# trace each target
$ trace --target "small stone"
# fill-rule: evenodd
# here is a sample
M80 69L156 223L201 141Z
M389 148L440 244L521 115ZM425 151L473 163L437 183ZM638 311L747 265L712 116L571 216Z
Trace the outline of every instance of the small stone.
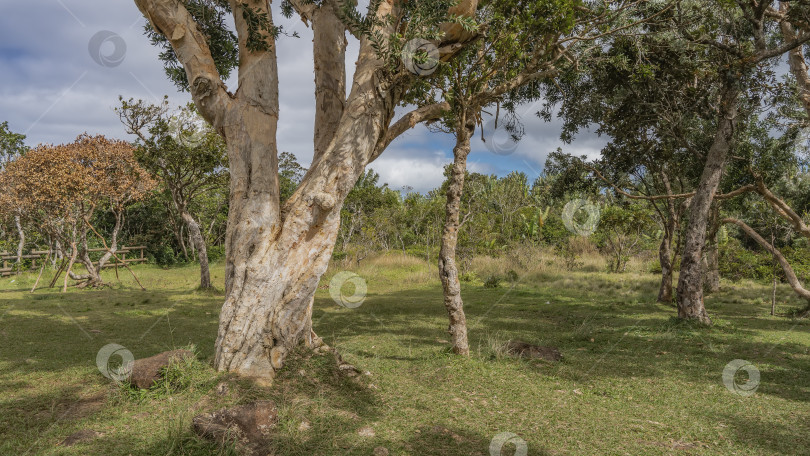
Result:
M311 429L311 424L307 421L302 421L298 427L299 431L305 432Z

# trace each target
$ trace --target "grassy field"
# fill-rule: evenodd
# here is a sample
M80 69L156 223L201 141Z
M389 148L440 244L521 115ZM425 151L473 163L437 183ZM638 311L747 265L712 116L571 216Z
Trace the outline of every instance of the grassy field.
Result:
M337 375L331 356L295 357L269 389L213 373L210 367L222 294L195 292L196 269L192 266L165 270L150 265L134 269L148 290L142 292L122 270L120 283L106 270L113 287L98 291L30 290L34 275L0 279L0 455L197 455L232 454L233 450L198 440L190 431L190 420L196 414L261 398L276 400L280 418L270 455L490 455L491 440L500 433L513 433L525 441L529 455L659 455L676 454L741 455L810 454L810 321L768 316L770 288L753 284L724 284L723 290L707 298L707 306L717 325L711 328L694 328L673 322L674 308L655 303L657 276L637 273L563 272L548 266L491 289L478 278L463 285L473 355L465 360L448 353L441 289L432 267L419 260L385 257L366 261L356 272L368 282L368 298L355 310L337 306L325 288L337 268L329 271L318 291L314 316L316 332L368 375L356 380ZM109 343L122 344L138 358L194 344L201 362L188 366L183 388L137 394L110 383L95 366L98 349ZM731 392L722 381L723 368L734 359L748 360L760 371L761 381L754 395L747 397ZM504 357L502 344L511 338L560 348L565 359L555 364ZM58 445L68 436L86 428L100 433L94 440L72 446ZM780 288L780 313L800 304L787 288ZM214 267L213 280L221 284L224 270ZM481 278L494 263L478 262ZM500 454L511 455L514 447L508 443Z

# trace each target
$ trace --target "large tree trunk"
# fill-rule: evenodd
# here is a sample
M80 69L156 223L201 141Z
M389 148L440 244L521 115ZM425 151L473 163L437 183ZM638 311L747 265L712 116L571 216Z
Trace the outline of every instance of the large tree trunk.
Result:
M709 213L714 195L718 188L724 170L727 155L732 146L737 122L737 108L738 89L725 85L720 103L717 129L713 143L707 155L706 163L697 189L690 207L689 220L685 234L685 241L681 264L681 270L677 290L678 317L687 320L694 320L707 324L712 323L705 309L703 298L702 264L702 252L706 236Z
M309 328L312 297L331 257L339 227L341 206L364 169L396 135L387 135L394 110L409 79L390 79L384 70L386 63L378 58L374 42L362 38L351 93L341 107L331 102L339 92L341 76L334 73L340 65L325 64L325 52L316 49L316 79L320 70L332 73L330 91L317 95L320 111L333 112L328 106L346 108L341 114L326 114L322 126L335 129L334 137L325 143L316 141L323 150L317 154L301 184L282 209L279 202L278 166L276 138L278 115L278 74L275 39L272 33L262 33L260 46L247 44L251 34L244 3L231 2L240 48L239 87L235 94L228 92L218 73L205 37L181 2L173 0L134 0L156 31L167 37L186 72L194 102L201 114L227 141L231 179L229 215L226 236L226 299L221 311L214 364L216 369L259 378L272 378L292 349L302 342L311 342L314 337ZM394 6L389 2L380 2L373 13L380 18L391 17ZM248 7L268 17L272 25L272 13L267 2L254 2ZM396 30L387 23L371 31L372 36L391 36ZM325 5L293 0L292 5L300 12ZM325 27L342 34L343 26L324 16ZM343 46L338 36L324 37L339 49Z
M22 266L22 258L23 250L25 243L25 235L24 231L22 227L21 218L19 215L15 215L14 218L15 226L17 230L18 238L18 244L16 254L16 259L17 273L19 274L21 270Z
M451 172L446 198L446 215L438 263L439 275L442 283L444 295L444 302L449 318L449 326L448 331L451 337L452 349L454 353L462 355L469 355L466 320L461 293L458 268L456 264L456 250L460 220L459 213L465 178L467 157L470 151L470 140L474 127L473 123L467 126L462 118L462 123L458 128L456 134L456 144L454 150L454 161Z
M200 230L199 225L189 212L183 208L180 210L182 219L188 229L192 243L195 247L200 265L200 289L210 289L212 286L210 277L209 264L207 252L207 247Z
M215 364L217 370L235 372L249 377L271 378L282 366L286 355L301 342L311 343L310 319L311 303L320 278L326 270L339 230L340 208L375 150L393 114L395 100L392 94L380 93L376 73L380 64L372 47L364 41L345 115L341 117L334 140L322 154L314 160L301 185L287 202L281 220L279 208L267 201L278 201L278 182L264 177L276 175L275 134L275 117L270 128L266 127L269 120L253 121L247 116L240 126L249 131L247 135L230 135L226 129L231 160L231 201L227 236L226 301L222 308ZM269 154L265 161L249 161L240 157L252 157ZM273 171L256 169L272 163ZM266 134L264 142L251 140Z

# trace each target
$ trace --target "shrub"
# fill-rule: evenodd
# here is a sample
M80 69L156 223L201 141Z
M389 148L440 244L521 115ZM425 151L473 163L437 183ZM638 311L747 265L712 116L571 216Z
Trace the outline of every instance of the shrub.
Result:
M491 275L485 280L484 285L483 283L484 288L498 288L500 285L501 278L499 276L495 275Z
M578 253L572 240L577 238L570 238L555 246L555 253L563 260L563 264L566 269L570 271L581 267L585 264L580 259L580 254Z
M517 282L519 278L518 274L515 270L511 269L506 274L506 280L510 282Z
M462 282L472 282L478 279L478 278L477 274L473 271L470 271L462 273L459 276L459 280Z

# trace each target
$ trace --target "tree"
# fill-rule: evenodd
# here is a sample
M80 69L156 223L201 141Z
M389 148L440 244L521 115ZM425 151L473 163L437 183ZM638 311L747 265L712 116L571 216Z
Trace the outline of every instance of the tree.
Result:
M679 1L675 9L661 9L661 17L667 20L655 23L645 34L623 38L608 54L625 55L624 62L642 65L629 73L632 77L617 85L627 90L642 89L640 98L634 92L629 99L636 97L647 103L608 105L622 107L613 114L608 107L602 119L614 120L629 112L631 122L603 123L624 142L631 139L634 152L653 151L654 158L681 148L697 156L702 172L695 182L695 192L661 195L648 200L690 198L677 294L679 318L710 323L703 301L703 255L713 201L721 198L717 193L729 154L738 139L738 124L758 106L777 58L810 39L809 33L773 45L774 32L778 27L772 1L707 2ZM618 171L632 171L625 165L619 165ZM636 61L626 59L627 48ZM652 79L644 72L665 77ZM723 198L740 194L735 191ZM710 113L711 117L704 117L701 112ZM643 110L648 110L646 121ZM610 98L610 92L601 96ZM657 93L659 98L650 98Z
M450 168L446 188L445 218L438 264L444 292L444 302L449 318L449 331L454 354L469 355L467 331L456 258L459 228L462 223L460 213L470 142L477 124L481 124L482 109L504 105L510 116L511 124L515 123L514 110L519 103L538 99L541 81L558 73L558 62L577 59L574 50L580 48L579 43L589 41L597 30L596 23L602 24L597 33L604 33L610 22L632 2L612 2L611 7L596 6L592 9L566 0L527 1L515 0L497 0L486 3L477 13L481 33L473 43L460 52L458 57L439 73L443 77L432 80L435 85L422 96L429 100L446 103L449 112L442 118L440 130L451 132L456 140L453 152L454 162ZM517 204L501 213L512 223L524 198L508 195L502 206ZM526 178L524 174L518 186L522 194L526 191ZM518 129L509 125L510 133Z
M207 245L198 221L199 217L192 214L191 205L198 197L224 187L227 176L226 147L221 137L199 117L193 105L189 105L175 113L169 114L167 102L158 105L148 104L141 100L124 100L120 98L121 106L115 110L130 134L135 134L138 139L136 153L137 159L147 170L158 178L170 195L172 204L188 231L200 264L200 289L212 289L208 261ZM184 240L179 236L179 241L184 248Z
M70 249L70 255L65 272L63 291L67 288L68 277L78 281L81 287L96 287L104 285L100 273L106 261L115 254L118 233L122 224L124 206L130 202L140 200L151 191L155 183L135 160L132 146L123 141L109 140L102 136L90 136L84 133L74 143L56 146L42 145L9 163L0 177L4 188L2 204L7 207L19 207L26 218L36 223L41 229ZM112 247L108 246L101 234L92 226L91 221L97 210L110 210L116 215L116 224L112 234ZM90 235L96 235L105 246L106 254L98 264L91 260L88 245ZM76 274L72 268L77 259L84 267L87 274Z
M26 136L22 134L15 133L10 130L7 120L0 124L0 172L2 172L6 165L18 157L24 154L27 149L24 143ZM22 258L22 254L26 239L21 220L21 212L20 208L9 208L13 217L18 236L18 244L16 252L16 264L19 271Z
M469 39L464 18L477 10L476 0L396 3L372 1L365 16L346 3L330 0L322 2L285 1L282 7L289 14L297 13L314 28L314 62L316 85L316 132L313 161L297 190L282 207L280 199L276 137L278 117L278 70L275 41L282 31L274 27L269 2L134 0L149 22L155 43L164 46L168 72L183 87L189 90L200 113L223 138L228 148L230 178L229 215L226 243L226 300L222 308L215 360L216 369L268 380L281 368L288 353L299 343L321 344L311 327L312 300L321 275L325 272L337 236L342 203L367 165L380 155L393 139L442 106L425 107L392 124L395 108L417 78L405 69L401 51L412 38L431 39L447 60ZM344 94L346 30L360 38L360 49L350 94ZM233 67L239 70L239 89L229 93L222 79ZM224 31L224 14L232 14L237 34Z
M703 2L691 3L674 18L673 25L687 42L705 46L717 78L718 93L716 125L714 139L706 155L705 165L694 197L691 202L677 291L678 317L711 324L703 302L702 257L711 205L720 182L729 152L735 145L737 127L741 114L741 95L746 94L750 101L755 101L759 82L766 78L767 66L775 63L776 58L810 40L810 33L804 33L794 39L775 44L769 44L775 22L769 13L774 1L738 1L736 5L721 1L713 2L708 9Z
M292 195L305 175L307 170L300 165L293 154L286 152L282 152L279 157L280 200L284 201L288 200Z

